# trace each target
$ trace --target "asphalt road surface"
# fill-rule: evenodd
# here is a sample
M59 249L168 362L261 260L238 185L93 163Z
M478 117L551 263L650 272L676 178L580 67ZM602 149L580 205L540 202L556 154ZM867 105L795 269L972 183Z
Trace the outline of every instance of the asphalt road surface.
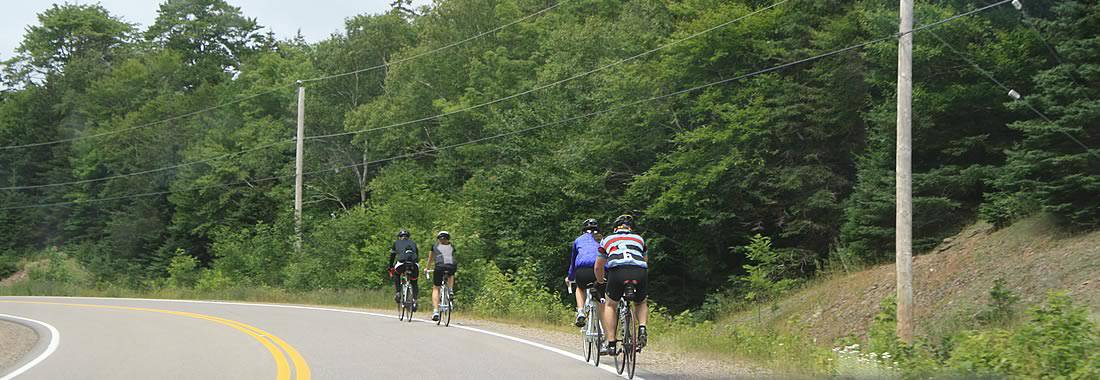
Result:
M14 367L0 372L0 380L17 379L277 379L281 380L421 378L516 379L529 378L620 379L605 366L599 369L577 358L579 349L549 347L542 344L452 323L450 328L422 322L400 322L391 314L297 306L189 301L45 297L0 297L0 313L35 328L41 338L36 348ZM635 378L646 377L641 367Z

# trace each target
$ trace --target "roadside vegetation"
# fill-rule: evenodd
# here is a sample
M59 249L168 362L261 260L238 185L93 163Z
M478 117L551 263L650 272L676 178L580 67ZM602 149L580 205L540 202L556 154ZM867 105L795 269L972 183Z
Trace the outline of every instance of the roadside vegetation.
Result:
M408 229L423 249L438 230L450 231L459 263L457 303L463 312L487 318L560 326L572 318L564 286L568 246L587 217L608 221L625 211L636 210L650 250L654 346L753 361L804 374L851 376L1091 376L1096 355L1069 362L1060 359L1095 347L1095 319L1083 318L1080 304L1097 314L1096 262L1087 244L1100 226L1100 42L1100 7L1095 0L1027 0L1023 13L1006 4L917 33L914 57L914 230L920 275L939 281L927 284L924 341L907 348L889 340L889 264L893 258L895 44L888 40L757 76L749 73L897 33L897 8L887 2L792 0L771 8L757 0L441 0L418 10L399 0L383 15L348 15L343 30L320 42L277 38L225 0L176 0L162 4L152 26L130 24L100 5L64 4L45 9L0 71L0 294L134 296L306 303L390 309L386 254L397 230ZM300 251L292 211L296 80L352 73L306 83L306 186ZM990 4L985 0L920 1L917 24L928 24ZM1015 101L985 77L991 74L1023 96ZM478 38L466 39L549 7L555 8ZM666 94L746 76L742 79L665 97ZM1012 262L1028 270L1000 265L994 274L982 265ZM1051 358L1028 350L1051 348Z

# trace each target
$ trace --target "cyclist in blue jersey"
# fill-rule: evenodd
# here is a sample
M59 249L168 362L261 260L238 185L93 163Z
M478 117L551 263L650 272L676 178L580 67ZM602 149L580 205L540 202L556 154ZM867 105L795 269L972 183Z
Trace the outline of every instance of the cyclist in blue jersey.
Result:
M571 255L566 279L566 283L572 283L574 287L573 291L576 297L577 313L575 324L578 328L584 326L586 317L582 311L586 301L587 289L595 284L596 280L594 266L599 254L600 240L598 220L588 219L582 223L582 234L575 239L570 247Z
M636 308L635 312L639 324L638 335L638 349L645 347L647 340L646 324L648 317L648 306L646 302L648 275L647 249L644 239L635 233L635 223L633 215L620 215L613 224L613 232L602 240L598 259L594 266L598 289L601 294L606 291L605 307L601 318L608 341L606 353L610 355L616 355L617 314L618 300L623 297L625 289L624 285L625 281L636 281L633 301Z

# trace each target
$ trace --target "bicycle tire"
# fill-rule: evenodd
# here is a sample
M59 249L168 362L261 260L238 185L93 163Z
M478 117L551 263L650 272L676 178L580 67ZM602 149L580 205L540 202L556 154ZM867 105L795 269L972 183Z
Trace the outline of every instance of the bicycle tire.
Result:
M600 352L599 354L600 347L603 342L605 338L602 328L601 323L598 319L594 322L597 333L597 337L593 343L594 348L596 352L595 357L594 366L599 367L601 359Z
M446 303L447 305L445 316L446 320L443 326L449 327L451 320L451 316L454 308L453 301L453 295L451 290L448 286L447 291Z
M440 305L444 305L446 292L446 287L445 285L440 287ZM443 312L439 310L436 310L436 312L440 312L440 314L438 318L435 322L436 322L437 326L440 326L443 320Z
M582 330L582 348L584 351L585 362L592 362L593 343L590 338L590 334L592 330L591 320L586 321L585 329ZM598 361L598 351L596 356Z
M411 286L407 282L404 291L405 299L404 306L407 311L408 315L406 321L407 322L411 323L413 318L413 312L412 305L415 300L409 301L412 297Z
M619 321L619 328L620 332L619 337L619 351L616 356L616 366L617 374L622 375L627 366L627 361L629 357L627 354L627 347L626 343L629 339L629 328L626 327L630 324L631 312L630 303L624 300L620 300L621 310Z
M628 329L630 333L628 340L630 347L630 349L626 351L628 366L628 379L633 379L635 373L637 352L638 350L637 345L638 341L637 326L638 321L633 316L633 311L631 311L631 320L628 324Z

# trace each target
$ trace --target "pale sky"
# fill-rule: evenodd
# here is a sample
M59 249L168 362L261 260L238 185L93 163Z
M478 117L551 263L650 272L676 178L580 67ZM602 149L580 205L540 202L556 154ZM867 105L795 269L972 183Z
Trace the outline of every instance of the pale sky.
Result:
M294 36L300 30L308 42L316 42L343 30L344 19L360 14L374 14L388 11L390 0L227 0L231 5L239 7L246 17L256 18L259 24L272 31L281 39ZM160 0L71 0L67 1L47 0L0 0L0 50L0 61L11 58L22 39L27 26L37 24L37 14L47 9L54 3L78 3L87 4L100 3L113 15L127 22L140 24L138 30L145 30L155 19ZM431 0L413 0L414 7L431 4Z

